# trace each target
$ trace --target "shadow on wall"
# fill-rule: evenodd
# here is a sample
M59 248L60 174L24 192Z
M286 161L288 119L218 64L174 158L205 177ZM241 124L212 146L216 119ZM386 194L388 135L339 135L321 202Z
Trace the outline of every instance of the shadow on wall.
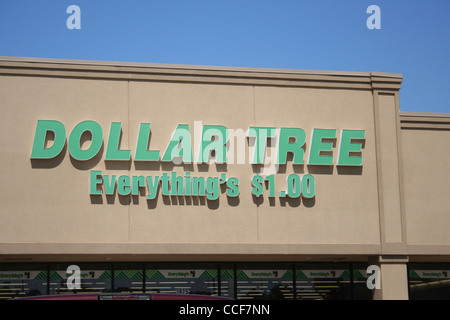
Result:
M154 162L126 161L115 161L105 160L105 168L108 170L122 170L130 171L133 163L135 170L157 171L172 172L174 168L182 166L185 172L194 172L195 168L199 172L208 172L212 169L215 173L228 172L227 164L198 164L188 163L176 164L172 162L162 162L158 161ZM148 209L153 209L157 207L159 196L159 187L158 194L151 199L147 199L145 195L145 190L139 190L139 195L121 195L116 192L110 195L90 195L91 204L102 204L106 201L107 204L114 204L118 201L122 205L138 204L143 198L147 203ZM309 165L306 164L292 164L293 171L297 174L301 174L306 173L320 175L334 175L335 166L337 174L342 175L362 175L363 170L362 166ZM165 205L194 206L207 206L210 210L215 210L219 208L220 196L218 199L212 200L204 196L176 195L162 195L162 200ZM311 198L298 197L292 198L285 196L265 198L263 194L258 197L252 195L254 204L258 206L268 200L271 207L277 206L277 200L280 207L284 207L288 206L293 207L298 207L302 205L307 208L311 208L315 206L316 201L315 196ZM31 159L31 167L38 169L49 169L58 167L64 160L68 151L67 141L61 152L55 157L51 159ZM103 158L104 148L103 141L99 151L92 159L85 161L80 161L75 159L69 154L70 161L74 168L85 171L90 170L97 166ZM233 197L226 196L227 204L234 207L240 205L240 200L239 196ZM281 174L285 174L287 170L287 164L280 164L276 172ZM255 165L251 165L253 173L260 173L263 165ZM89 137L83 134L80 144L88 143ZM226 193L225 185L220 184L220 194ZM287 160L292 163L293 158L292 154L288 154Z
M195 206L207 206L209 209L214 210L218 209L220 205L220 199L212 200L206 199L205 196L164 196L162 198L164 205ZM106 203L111 205L116 203L117 199L121 205L131 205L129 204L138 205L140 202L141 195L130 195L122 196L115 193L112 195L106 195ZM148 209L154 209L157 207L159 199L159 190L154 199L145 199ZM101 205L104 203L104 199L103 195L90 195L91 204ZM234 207L240 205L240 199L238 195L237 197L227 197L227 205Z
M314 207L315 203L316 202L315 197L309 199L307 198L298 197L294 198L286 197L279 197L278 199L281 207L287 207L285 206L295 207L299 207L302 203L305 208L310 208ZM262 195L258 197L254 195L252 195L253 201L257 206L261 205L266 201L264 196ZM272 207L276 206L276 201L278 200L274 197L268 197L269 205Z

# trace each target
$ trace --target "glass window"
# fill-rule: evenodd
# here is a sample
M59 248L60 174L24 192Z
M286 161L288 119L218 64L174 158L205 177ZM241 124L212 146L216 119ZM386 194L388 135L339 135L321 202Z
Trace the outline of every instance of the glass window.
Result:
M221 264L220 267L220 290L219 295L225 297L234 298L235 296L234 283L234 268L233 264Z
M30 263L26 264L0 264L0 299L8 299L28 296L45 295L47 294L47 266L44 264L33 264Z
M293 276L292 264L278 263L265 264L261 263L256 264L251 263L247 264L237 264L236 287L237 299L264 299L279 300L294 299Z
M409 266L409 300L446 300L450 299L450 264L446 263L411 263Z
M34 295L114 292L137 292L180 294L199 294L221 296L240 299L269 299L273 300L284 299L310 300L341 299L371 300L374 292L367 288L367 263L281 263L274 262L260 263L193 263L176 262L172 263L124 263L56 263L52 264L36 263L0 263L0 299ZM450 299L450 264L436 263L413 263L409 266L409 287L410 299ZM66 273L69 265L77 265L80 269L80 289L68 289L67 282L71 274Z
M202 263L190 264L181 263L165 264L152 264L148 263L145 268L145 288L146 292L153 293L178 294L189 294L212 295L217 296L219 293L218 283L219 285L218 272L218 268L217 264L206 264Z
M118 263L114 265L114 291L116 292L131 293L129 292L142 293L143 291L143 264L141 263L134 264L130 263Z
M370 265L366 263L354 263L353 266L353 295L355 300L372 300L373 296L373 291L367 287L367 281L368 277L367 273L367 269Z
M111 290L111 277L112 271L111 264L105 263L66 263L62 264L55 264L50 266L50 295L57 294L93 293L110 292ZM80 267L80 289L68 289L67 284L67 280L73 274L67 274L67 268L71 265L76 265Z
M309 263L303 264L295 264L295 275L296 297L297 300L334 300L351 299L351 280L350 265L347 264Z

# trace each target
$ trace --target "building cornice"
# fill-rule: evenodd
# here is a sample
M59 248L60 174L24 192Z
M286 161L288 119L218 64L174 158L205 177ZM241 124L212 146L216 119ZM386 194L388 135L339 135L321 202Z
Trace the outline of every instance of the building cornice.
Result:
M401 112L399 113L401 128L404 129L411 129L434 130L450 130L450 114L446 113L430 113L408 112Z
M273 86L335 88L340 88L370 90L376 89L389 90L400 90L403 78L401 74L374 72L349 72L256 68L205 66L160 64L146 63L118 62L35 58L7 57L0 57L0 74L4 75L27 76L37 76L71 78L122 80L137 81L181 82L196 83Z

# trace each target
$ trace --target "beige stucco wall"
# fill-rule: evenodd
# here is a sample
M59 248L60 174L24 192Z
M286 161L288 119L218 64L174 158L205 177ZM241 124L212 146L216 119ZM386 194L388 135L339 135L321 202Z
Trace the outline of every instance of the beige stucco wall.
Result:
M110 122L127 116L127 86L126 82L111 81L69 80L50 78L16 77L0 77L1 99L3 114L1 122L1 143L4 152L1 163L1 171L10 182L2 185L1 213L3 221L0 234L0 241L4 243L27 242L47 243L52 242L91 242L126 241L129 237L124 227L128 222L128 209L124 206L95 206L90 203L88 185L89 171L74 166L65 148L65 155L52 161L41 161L31 162L30 157L36 123L38 119L60 120L67 125L67 130L75 124L85 119L94 119L105 126ZM100 161L97 167L104 168L104 162Z
M405 211L406 215L408 244L422 246L437 246L450 245L450 198L449 194L450 186L450 171L448 167L450 156L450 129L433 130L421 128L411 129L402 129L402 138L403 158Z
M0 255L117 255L134 260L139 256L176 255L219 256L232 259L249 255L283 256L287 258L323 256L345 257L408 253L408 245L448 245L448 235L445 231L447 198L443 195L447 181L443 178L433 194L432 182L439 174L438 165L427 171L420 169L427 157L445 162L440 155L416 156L417 142L433 153L439 151L427 144L428 135L433 134L444 144L449 141L443 133L400 130L398 90L402 79L398 74L318 72L232 68L218 68L62 61L22 61L3 59L0 63L0 104L3 111L0 119L1 173L4 182L0 187ZM277 197L257 199L251 193L251 179L259 170L248 162L248 144L245 164L209 165L175 165L164 163L104 162L110 122L122 122L121 148L135 150L140 122L151 122L151 149L164 151L177 124L188 124L194 136L195 121L246 130L251 126L290 127L303 128L306 133L306 164L312 128L337 129L337 140L333 149L334 163L331 167L294 166L289 161L276 176ZM160 195L150 202L143 196L89 196L90 170L100 170L109 175L159 175L163 172L191 172L192 176L217 177L222 173L240 180L239 198L230 198L222 191L219 200L211 201L201 197L168 197ZM57 120L65 124L68 136L75 125L84 120L94 120L103 127L104 143L100 156L86 162L75 161L66 149L54 160L29 160L37 120ZM341 129L361 129L366 131L362 168L340 168L336 166ZM292 173L314 175L316 183L316 197L312 200L285 199L278 196L279 190L285 190L285 177ZM431 206L417 197L418 192L437 199L431 213L440 217L423 230L424 210ZM411 186L425 178L427 187L422 192ZM421 177L416 171L428 172Z
M2 242L161 242L326 243L377 243L379 238L377 208L377 197L374 158L374 134L370 93L361 91L263 87L204 84L182 84L23 77L1 77L1 88L8 93L1 96L4 113L2 128L3 150L8 151L2 166L3 175L9 183L3 185L2 211L5 219L0 236ZM140 122L148 121L152 123L151 149L164 150L176 125L185 122L193 127L197 119L205 124L219 124L235 129L253 126L301 127L310 135L312 128L367 129L367 141L363 153L364 163L363 174L339 174L336 168L310 170L306 165L298 169L316 176L317 196L311 208L294 201L283 201L278 198L271 204L266 196L259 205L254 203L251 193L251 178L256 172L249 163L226 165L226 175L240 178L241 188L238 205L229 204L223 192L218 201L203 200L196 204L174 204L174 198L161 196L151 204L143 197L124 199L90 198L88 191L90 169L103 170L104 174L153 175L173 170L182 175L184 166L160 165L149 164L123 163L105 164L104 157L84 163L73 160L66 149L64 157L54 168L46 168L51 160L29 161L36 123L40 119L55 119L65 124L68 134L75 125L84 120L94 120L103 127L106 142L110 122L119 121L123 123L122 149L133 148L136 144ZM201 172L195 163L187 170L193 170L192 175L217 176L224 168L202 165ZM284 173L277 175L277 189L283 191L286 175L293 172L292 164L287 164Z

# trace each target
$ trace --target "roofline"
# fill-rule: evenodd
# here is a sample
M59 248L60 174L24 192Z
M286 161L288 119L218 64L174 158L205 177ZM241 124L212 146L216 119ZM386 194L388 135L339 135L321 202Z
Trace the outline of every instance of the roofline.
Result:
M134 62L104 61L57 59L25 57L10 57L0 56L0 74L11 75L86 78L94 78L124 80L136 80L190 82L219 83L250 85L260 85L339 88L400 90L404 75L394 73L374 72L358 72L284 69L212 66L165 64Z
M434 113L412 112L400 112L399 114L401 129L413 129L436 130L450 130L450 113Z
M312 74L329 75L345 75L366 77L370 75L403 79L403 75L397 73L375 72L365 72L318 70L296 69L268 68L242 67L223 66L201 65L166 64L157 63L137 62L115 61L91 60L62 59L52 58L17 57L9 56L0 56L0 61L46 63L62 64L85 65L110 66L115 66L145 68L161 68L174 69L197 70L219 70L224 71L249 72L280 73Z

